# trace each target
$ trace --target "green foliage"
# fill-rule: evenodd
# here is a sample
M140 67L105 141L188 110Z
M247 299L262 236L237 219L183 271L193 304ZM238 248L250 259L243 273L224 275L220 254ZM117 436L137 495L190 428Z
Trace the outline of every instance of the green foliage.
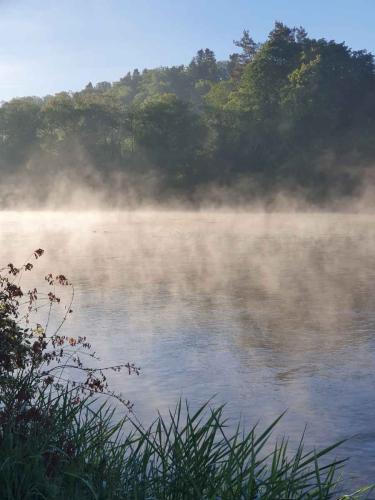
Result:
M197 55L193 59L190 64L188 69L191 76L195 81L203 80L212 81L218 81L218 71L216 59L213 51L207 48L205 50L201 49L197 52Z
M166 182L169 186L193 177L192 167L202 147L205 131L200 117L193 112L189 104L177 98L175 94L159 94L145 100L138 109L135 116L134 133L136 144L146 155L151 164L156 166L166 178Z
M232 54L227 61L217 61L214 52L208 48L199 50L190 64L129 72L117 82L89 83L82 91L74 93L63 92L43 99L32 98L16 99L0 106L0 167L6 182L11 172L25 173L28 179L41 176L41 165L48 165L49 178L66 171L84 172L85 165L93 166L101 183L105 183L109 172L124 172L141 178L147 171L158 177L161 197L176 193L191 198L206 185L225 183L230 186L245 178L249 186L253 180L263 193L271 195L280 188L303 191L313 200L326 201L334 194L353 195L361 185L363 174L373 168L375 156L375 67L373 55L363 51L353 51L342 43L310 38L303 28L290 28L277 21L264 44L255 42L248 30L244 31L240 40L234 42L239 51Z
M339 443L319 451L305 452L302 440L296 452L290 453L286 439L270 447L271 434L280 419L275 420L265 431L258 431L255 427L245 434L238 429L229 434L222 407L210 410L206 404L193 413L179 403L167 419L161 416L147 429L127 417L115 423L114 413L107 404L100 405L86 398L77 403L67 389L52 394L49 390L42 388L34 402L33 409L22 420L15 418L0 423L0 482L1 498L5 500L70 499L163 499L167 500L210 499L244 500L267 499L322 499L339 498L338 473L344 462L327 459ZM18 378L15 388L26 385L24 378ZM349 495L342 498L365 498L358 491L356 497Z
M240 78L246 65L253 59L258 49L258 44L256 44L250 35L249 30L244 30L243 35L239 41L234 41L235 46L242 49L242 53L235 53L231 54L229 58L230 62L229 64L231 77L236 80Z
M5 169L9 168L9 164L15 163L17 164L25 161L32 150L37 138L38 129L41 123L40 108L41 105L38 99L30 98L16 99L2 105L0 109L0 166Z
M112 424L113 412L103 406L95 410L87 399L77 402L67 388L54 393L49 389L41 387L30 408L22 416L16 415L8 416L0 422L0 480L1 498L9 500L40 499L55 499L70 498L74 499L111 498L107 491L116 491L120 483L124 458L118 455L122 448L116 445L121 424ZM17 397L20 388L28 388L28 381L23 377L17 377L13 393L9 391L8 398Z

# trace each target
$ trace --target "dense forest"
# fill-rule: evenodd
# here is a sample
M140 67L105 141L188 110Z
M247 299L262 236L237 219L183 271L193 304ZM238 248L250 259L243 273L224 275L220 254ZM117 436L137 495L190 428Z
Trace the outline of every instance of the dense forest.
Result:
M33 197L40 201L60 181L120 191L126 204L129 185L137 186L137 197L151 196L160 201L177 198L197 203L202 193L233 187L241 201L263 197L271 199L277 192L303 193L310 202L323 203L333 197L355 196L359 194L375 163L375 57L364 50L353 51L343 43L309 37L304 28L290 28L277 21L266 41L257 44L246 29L235 45L235 52L225 61L218 61L211 49L200 49L188 65L139 70L135 69L115 82L88 83L80 92L62 92L52 96L19 98L3 103L0 108L0 165L2 180L2 206L14 204L22 186L34 186Z

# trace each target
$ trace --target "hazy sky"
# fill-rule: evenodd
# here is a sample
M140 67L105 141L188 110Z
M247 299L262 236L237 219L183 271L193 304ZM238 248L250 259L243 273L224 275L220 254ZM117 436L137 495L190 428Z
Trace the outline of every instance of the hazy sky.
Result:
M291 25L303 25L310 35L343 41L355 49L365 48L375 53L375 0L183 0L0 0L0 101L16 96L29 95L43 95L64 90L78 90L90 81L116 80L135 67L139 68L188 63L198 49L208 47L214 50L218 58L225 58L233 51L232 40L240 37L243 29L248 28L256 41L263 41L276 19Z

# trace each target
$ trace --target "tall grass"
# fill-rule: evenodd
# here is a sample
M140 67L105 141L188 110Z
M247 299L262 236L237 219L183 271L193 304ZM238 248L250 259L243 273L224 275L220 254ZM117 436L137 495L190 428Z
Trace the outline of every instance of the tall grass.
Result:
M192 499L298 499L302 498L317 499L338 498L338 476L344 461L327 460L339 443L318 451L305 451L302 440L296 452L289 453L287 440L281 440L269 452L271 434L281 417L261 432L255 427L245 434L239 428L229 433L222 406L213 410L206 404L194 412L180 402L167 418L160 415L147 430L129 417L114 424L113 412L106 402L100 406L87 399L77 402L67 388L54 395L49 387L40 391L33 405L31 414L24 413L21 421L18 415L10 416L1 427L0 440L0 497L5 500L36 499L163 499L167 500Z

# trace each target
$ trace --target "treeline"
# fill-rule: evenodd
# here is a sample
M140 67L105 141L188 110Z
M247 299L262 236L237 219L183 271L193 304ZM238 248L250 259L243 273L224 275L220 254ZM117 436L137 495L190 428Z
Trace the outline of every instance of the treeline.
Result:
M264 43L256 43L246 30L239 41L234 42L237 49L226 61L217 61L214 52L208 49L199 50L188 66L163 67L140 72L136 69L116 82L90 83L80 92L63 92L43 98L32 97L18 98L2 104L0 111L0 163L3 185L7 178L28 179L43 177L44 182L66 172L84 180L105 185L114 174L125 174L130 178L146 179L152 175L159 198L178 195L191 200L208 186L240 186L247 197L270 195L281 189L302 192L312 200L323 201L332 196L356 194L364 175L371 171L375 158L375 71L374 56L366 51L353 51L343 43L310 38L303 28L291 28L277 22Z

